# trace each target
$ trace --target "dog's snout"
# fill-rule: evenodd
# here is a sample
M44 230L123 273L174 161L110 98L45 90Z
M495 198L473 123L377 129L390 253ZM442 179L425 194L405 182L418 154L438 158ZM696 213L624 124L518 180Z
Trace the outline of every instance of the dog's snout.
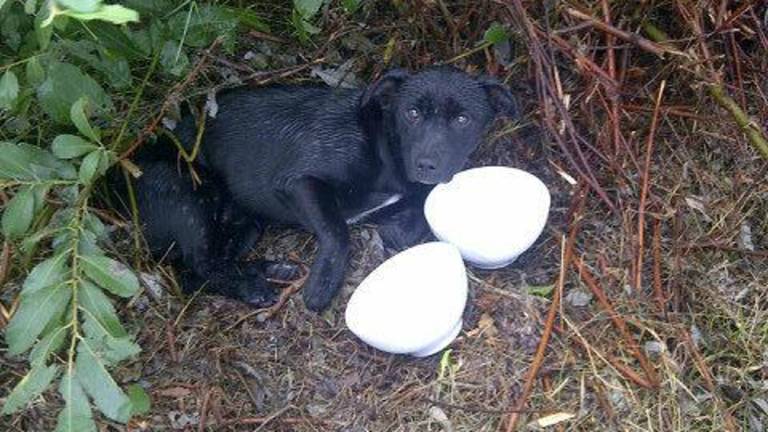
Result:
M419 171L427 173L432 173L437 169L437 165L436 161L430 158L419 158L416 162L416 166Z

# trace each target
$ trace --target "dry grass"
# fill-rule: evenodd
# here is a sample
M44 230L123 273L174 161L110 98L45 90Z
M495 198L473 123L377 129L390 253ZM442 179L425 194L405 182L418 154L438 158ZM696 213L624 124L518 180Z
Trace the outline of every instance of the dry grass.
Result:
M560 431L598 430L657 431L766 430L768 410L768 166L727 111L720 109L706 91L709 85L723 86L764 134L768 123L768 33L765 7L725 1L691 3L682 1L614 2L531 3L449 2L441 0L369 4L353 18L331 7L321 21L324 37L310 47L266 40L258 35L243 35L242 51L232 58L219 54L188 94L199 95L228 76L251 76L256 70L241 57L245 51L264 52L273 73L258 75L258 80L298 81L310 78L308 64L320 58L331 67L353 58L356 76L370 78L390 63L415 68L453 58L460 67L497 74L520 93L526 115L520 122L500 124L475 156L474 165L502 164L531 170L549 185L554 195L550 226L536 246L517 263L499 272L471 271L471 291L462 334L443 358L412 359L384 354L362 344L343 325L343 308L353 288L392 251L384 251L373 227L354 229L353 258L346 287L332 309L320 316L306 312L297 295L275 317L260 323L246 306L215 297L143 296L122 309L145 351L116 374L124 381L145 384L154 398L151 414L132 423L130 430L393 431L505 431L511 406L526 406L515 423L519 430L538 429L533 421L559 412L575 416L550 428ZM542 365L538 365L530 396L521 391L540 339L561 264L562 237L571 231L575 236L572 262L564 270L563 298ZM262 255L311 261L315 242L300 231L274 229L264 241ZM53 423L59 397L51 391L20 415L0 419L0 429L14 431L48 430ZM471 51L493 20L514 28L509 55L490 49ZM665 52L663 59L648 50L648 40L621 40L611 29L649 38L647 23L663 29L671 40L649 46ZM0 357L0 395L24 372L24 362ZM588 184L583 210L574 212L579 194L561 172ZM600 31L567 6L609 25ZM146 101L147 122L160 105ZM105 431L123 428L105 423ZM641 367L646 358L652 373ZM593 294L606 294L603 303Z

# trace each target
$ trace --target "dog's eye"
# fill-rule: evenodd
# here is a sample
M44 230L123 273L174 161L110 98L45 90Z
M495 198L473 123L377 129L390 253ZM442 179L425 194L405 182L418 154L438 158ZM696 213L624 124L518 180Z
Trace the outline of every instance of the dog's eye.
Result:
M469 119L467 116L463 115L458 115L458 116L454 118L455 123L460 126L464 126L468 124L469 123Z
M419 120L420 118L420 113L417 109L413 108L406 110L406 116L410 121L415 122Z

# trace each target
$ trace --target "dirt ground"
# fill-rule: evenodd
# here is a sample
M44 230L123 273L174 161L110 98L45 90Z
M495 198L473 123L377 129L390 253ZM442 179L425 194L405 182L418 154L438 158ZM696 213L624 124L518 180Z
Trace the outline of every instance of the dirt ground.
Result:
M259 76L258 83L317 80L349 60L351 75L365 83L388 63L416 69L440 61L498 76L518 94L525 115L520 120L500 121L474 156L472 165L511 165L537 174L550 188L553 199L548 227L535 246L511 266L494 272L469 268L470 294L461 334L445 353L422 359L386 354L364 345L344 326L343 313L349 296L364 277L394 251L384 250L374 226L354 227L352 257L345 289L330 309L320 316L306 311L296 294L273 316L263 321L251 308L219 297L202 295L185 298L175 295L167 270L144 262L145 292L120 308L122 318L136 332L142 355L115 371L122 383L139 382L152 396L152 412L127 427L102 421L103 430L162 431L504 431L516 406L520 408L515 430L598 431L765 431L768 421L768 164L728 112L707 92L708 86L723 85L765 137L768 127L768 25L765 5L742 8L730 2L616 2L609 7L613 20L607 31L570 12L564 2L449 2L437 1L377 3L352 18L330 7L319 23L328 37L308 46L244 34L236 54L215 53L198 82L183 95L198 99L215 85L249 75L255 58L266 60L272 73ZM256 255L311 263L316 243L298 229L271 228ZM0 431L51 431L60 402L51 391L20 415L0 419ZM494 47L475 48L492 21L511 28L511 42ZM24 373L25 362L1 357L0 387ZM663 44L650 43L643 16L665 29L669 40ZM605 2L579 2L578 9L603 24ZM543 336L549 337L542 363L535 355ZM116 248L131 256L130 242L116 242ZM547 316L555 301L556 320L547 327ZM532 366L536 371L530 393L526 384ZM643 37L623 39L615 28ZM115 239L126 238L126 228L116 228ZM705 36L691 22L703 24ZM148 114L158 107L147 101Z

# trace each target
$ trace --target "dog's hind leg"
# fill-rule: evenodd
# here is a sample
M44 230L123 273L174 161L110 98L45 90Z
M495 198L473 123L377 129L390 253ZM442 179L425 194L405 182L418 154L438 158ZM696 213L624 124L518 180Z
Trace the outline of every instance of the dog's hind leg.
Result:
M215 181L203 176L204 182L196 191L190 177L178 173L174 164L166 161L147 161L140 164L144 174L136 181L135 188L138 208L146 239L154 255L161 255L170 248L176 248L178 259L176 264L181 264L185 291L195 290L203 286L209 291L218 293L260 306L270 304L276 297L274 292L269 286L263 273L250 269L242 269L236 261L227 256L221 248L222 240L216 238L218 233L232 231L227 227L222 228L218 215L227 198L219 189Z
M255 249L264 231L264 225L261 219L252 215L241 208L232 201L228 200L222 205L217 218L217 226L218 230L216 237L224 257L237 261L246 259Z

